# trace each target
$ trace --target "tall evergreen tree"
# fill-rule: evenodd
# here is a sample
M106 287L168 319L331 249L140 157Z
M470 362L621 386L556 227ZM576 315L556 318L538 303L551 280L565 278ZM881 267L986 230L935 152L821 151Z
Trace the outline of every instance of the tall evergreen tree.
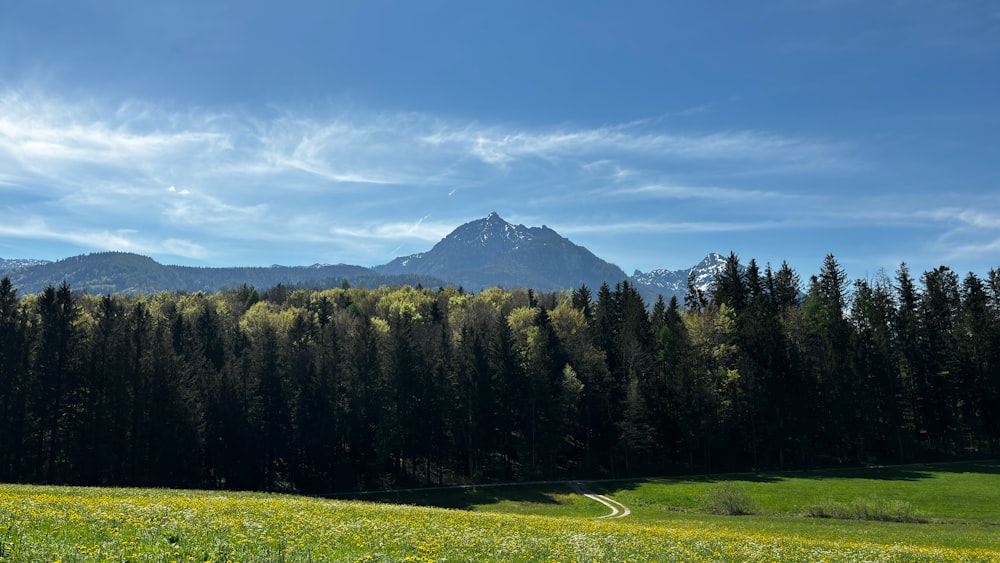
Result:
M854 298L851 309L853 363L853 370L857 375L858 392L855 398L854 417L862 423L857 444L859 461L866 461L866 450L882 459L905 460L901 430L903 420L901 408L901 394L897 376L898 372L893 351L893 339L892 326L896 312L888 282L878 279L874 284L859 279L855 284Z
M959 405L958 410L968 442L963 447L968 451L981 451L990 447L990 428L993 424L992 415L989 411L994 404L991 398L995 392L996 366L1000 364L998 325L989 308L986 286L975 274L969 273L963 281L961 291L961 309L957 323L959 363Z
M723 270L716 277L712 285L711 292L712 300L720 304L724 303L738 314L742 312L746 305L749 297L749 292L738 257L735 253L731 252L725 263Z
M25 423L25 387L28 382L25 377L26 357L25 351L26 339L24 318L17 292L8 276L0 280L0 481L9 481L21 479L22 471L21 464Z
M856 458L861 423L853 415L853 405L857 404L860 389L857 383L857 374L853 371L849 353L850 329L846 319L848 282L845 272L833 255L827 255L818 276L812 278L809 294L804 305L804 312L811 328L819 338L818 356L813 359L819 378L816 384L820 392L819 412L823 443L838 462Z
M58 288L47 286L36 302L36 312L39 323L32 363L32 369L35 380L31 397L31 408L35 424L35 446L36 478L43 482L54 483L67 481L69 469L62 463L67 431L76 427L77 421L73 407L78 396L74 394L80 361L78 353L79 334L75 323L80 314L76 299L67 283L63 282Z
M955 328L960 310L959 276L947 267L942 266L922 274L924 289L920 302L920 342L922 361L926 369L927 385L922 415L930 448L951 453L960 424L959 414L956 409L960 392L959 359Z

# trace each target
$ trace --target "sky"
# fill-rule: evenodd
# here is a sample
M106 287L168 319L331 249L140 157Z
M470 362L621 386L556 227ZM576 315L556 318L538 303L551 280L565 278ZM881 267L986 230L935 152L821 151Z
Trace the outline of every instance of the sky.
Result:
M457 226L495 211L511 223L549 227L627 271L689 268L711 251L777 265L785 260L807 280L832 253L852 278L892 277L904 260L915 274L944 264L962 274L1000 268L1000 5L991 0L762 0L757 2L565 1L217 1L175 2L11 0L0 2L0 257L50 259L108 250L142 253L168 265L251 266L342 263L372 266L428 249Z

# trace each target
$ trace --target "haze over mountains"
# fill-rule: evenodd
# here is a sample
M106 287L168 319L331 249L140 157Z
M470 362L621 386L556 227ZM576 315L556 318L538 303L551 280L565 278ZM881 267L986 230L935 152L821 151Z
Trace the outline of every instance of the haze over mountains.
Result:
M353 285L367 286L417 284L428 286L456 285L472 292L495 286L511 288L522 287L545 291L579 288L584 283L594 291L605 281L612 286L623 281L633 283L650 303L660 294L668 301L673 295L683 300L689 274L693 271L699 288L706 291L724 264L724 257L713 252L692 268L676 270L659 269L644 273L637 270L632 276L547 227L529 227L509 223L494 212L483 218L461 225L426 252L396 258L387 264L372 268L350 265L283 266L235 268L202 268L162 265L147 257L129 253L109 252L78 256L54 262L28 259L0 260L0 275L9 276L22 293L37 293L47 286L67 281L74 289L94 293L151 293L159 291L212 291L246 284L265 289L279 284L324 287L339 285L344 280Z

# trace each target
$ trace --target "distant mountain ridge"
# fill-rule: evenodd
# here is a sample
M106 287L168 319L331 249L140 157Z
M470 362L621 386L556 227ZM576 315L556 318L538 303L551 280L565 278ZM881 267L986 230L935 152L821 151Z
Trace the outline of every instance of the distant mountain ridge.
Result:
M585 248L575 244L547 227L529 227L509 223L494 212L484 218L461 225L439 242L430 251L397 258L387 264L374 268L380 273L396 275L414 273L441 278L473 291L495 286L508 287L525 287L547 291L577 288L585 284L595 289L605 282L612 285L628 279L627 274L618 267L599 258Z
M691 268L675 270L656 269L646 273L636 270L631 278L632 282L639 288L647 291L643 293L663 295L665 300L669 301L672 296L676 296L681 303L687 291L687 284L690 274L694 273L695 287L708 295L714 281L719 274L724 271L726 258L719 253L709 253L703 260Z
M148 257L124 252L104 252L78 256L54 262L30 259L0 260L0 276L8 276L23 294L39 292L49 285L58 285L65 280L76 290L94 293L154 293L160 291L216 291L245 284L265 290L276 285L323 287L338 286L345 280L352 285L367 287L387 285L461 286L472 292L495 286L511 288L520 287L544 291L575 289L585 284L595 292L604 283L614 286L623 281L631 282L650 305L661 295L667 300L675 296L682 301L687 289L688 275L694 272L696 287L707 293L726 261L722 255L712 252L692 268L673 270L659 269L644 273L638 270L630 277L617 266L601 259L584 247L575 244L548 227L529 227L509 223L495 213L461 225L427 251L397 258L386 264L372 268L342 264L333 265L207 268L163 265Z
M38 293L46 287L67 281L73 289L97 294L102 293L148 294L162 291L213 292L229 287L238 287L244 284L265 289L281 284L292 286L301 285L333 287L347 280L352 286L377 287L381 285L415 285L419 283L430 286L446 285L444 281L425 276L385 276L365 267L340 264L334 265L208 268L163 265L146 256L121 252L102 252L14 269L0 268L0 276L9 276L21 293Z
M25 267L29 267L47 264L50 261L35 259L6 259L0 258L0 271L7 270L12 270Z

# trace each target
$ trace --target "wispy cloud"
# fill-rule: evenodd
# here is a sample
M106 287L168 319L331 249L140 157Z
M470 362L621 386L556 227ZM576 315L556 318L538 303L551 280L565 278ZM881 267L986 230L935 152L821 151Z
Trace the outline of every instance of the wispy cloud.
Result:
M1000 250L1000 214L994 197L968 197L967 207L948 206L935 208L933 198L917 198L909 202L898 202L894 205L888 205L880 198L854 201L860 209L827 210L822 213L828 220L846 226L855 225L862 228L873 226L884 228L890 226L924 231L923 240L915 250L924 256L906 256L907 261L923 259L926 264L940 264L954 260L972 260L981 261Z
M63 225L53 225L45 218L34 216L23 219L5 217L0 225L0 236L17 239L27 239L64 242L95 250L115 250L154 254L162 253L189 258L202 259L209 257L210 253L201 245L184 239L167 239L160 242L138 236L137 232L129 229L107 230L68 228Z
M718 233L792 228L800 228L806 224L800 220L766 220L764 221L667 221L649 222L645 221L592 224L576 224L557 227L559 232L565 234L607 234L618 235L660 233Z
M80 164L126 169L141 166L150 161L215 151L226 148L226 136L220 132L197 128L145 129L131 117L132 111L105 112L89 105L64 103L40 96L30 96L15 92L0 93L0 151L29 171L44 173L54 166ZM162 114L159 121L168 122L175 116Z
M1000 229L1000 213L996 213L975 209L951 208L943 208L921 213L919 214L936 220L949 222L972 228L996 230Z
M418 113L379 113L331 108L309 112L272 108L267 112L185 110L132 101L116 104L69 101L43 93L8 90L0 95L0 189L18 194L19 216L42 218L42 226L21 225L18 236L63 241L85 248L115 248L188 257L210 256L211 249L245 245L245 241L310 245L379 254L403 244L405 250L439 240L459 223L502 206L520 206L515 212L543 214L542 222L554 223L554 217L535 208L545 198L562 202L581 194L623 200L678 199L738 202L787 197L774 190L661 182L663 167L706 166L736 172L760 167L829 166L851 159L849 150L837 143L760 131L676 132L664 116L599 127L519 127L507 124L486 124ZM752 217L738 225L708 222L600 227L606 232L623 232L631 228L653 232L720 231L767 227L769 218ZM454 221L406 219L429 214L461 218ZM694 115L705 109L696 107L684 113Z
M605 197L623 197L659 199L704 199L719 202L744 202L768 200L814 200L820 198L813 196L772 191L750 189L746 190L708 186L697 186L666 184L647 184L638 186L603 189L598 193Z
M610 127L586 129L564 129L535 132L527 132L497 128L468 127L444 129L423 137L422 142L465 152L487 164L506 165L521 159L534 158L552 161L570 157L577 158L598 155L626 155L684 160L750 161L783 164L808 164L818 166L836 166L844 157L844 148L822 141L803 139L756 131L732 131L688 134L646 131L629 128Z
M200 193L193 193L186 189L176 193L176 197L171 198L164 210L164 215L174 222L183 225L203 225L215 223L226 223L245 224L264 215L268 210L268 205L260 204L249 206L240 206L229 204L212 195Z
M1000 252L1000 238L993 238L977 242L964 244L941 244L942 258L946 261L972 259L981 260L986 256L994 255ZM1000 260L994 260L992 267L1000 268Z
M598 128L567 128L527 131L516 128L450 121L419 114L333 115L323 119L284 114L268 119L217 114L179 113L128 104L106 110L13 93L0 94L0 151L27 171L47 171L53 163L74 163L164 176L178 159L191 159L200 165L199 175L222 175L302 172L332 182L385 184L412 183L466 155L489 165L505 165L526 158L550 160L588 158L591 166L609 161L607 157L649 157L694 160L747 161L781 163L804 161L829 163L845 158L843 148L831 143L755 131L733 131L687 134L650 130L648 126L631 124Z
M426 222L426 217L414 222L402 222L369 224L358 227L332 227L329 232L333 235L367 239L396 240L413 239L430 242L437 242L451 232L456 226L456 222Z

